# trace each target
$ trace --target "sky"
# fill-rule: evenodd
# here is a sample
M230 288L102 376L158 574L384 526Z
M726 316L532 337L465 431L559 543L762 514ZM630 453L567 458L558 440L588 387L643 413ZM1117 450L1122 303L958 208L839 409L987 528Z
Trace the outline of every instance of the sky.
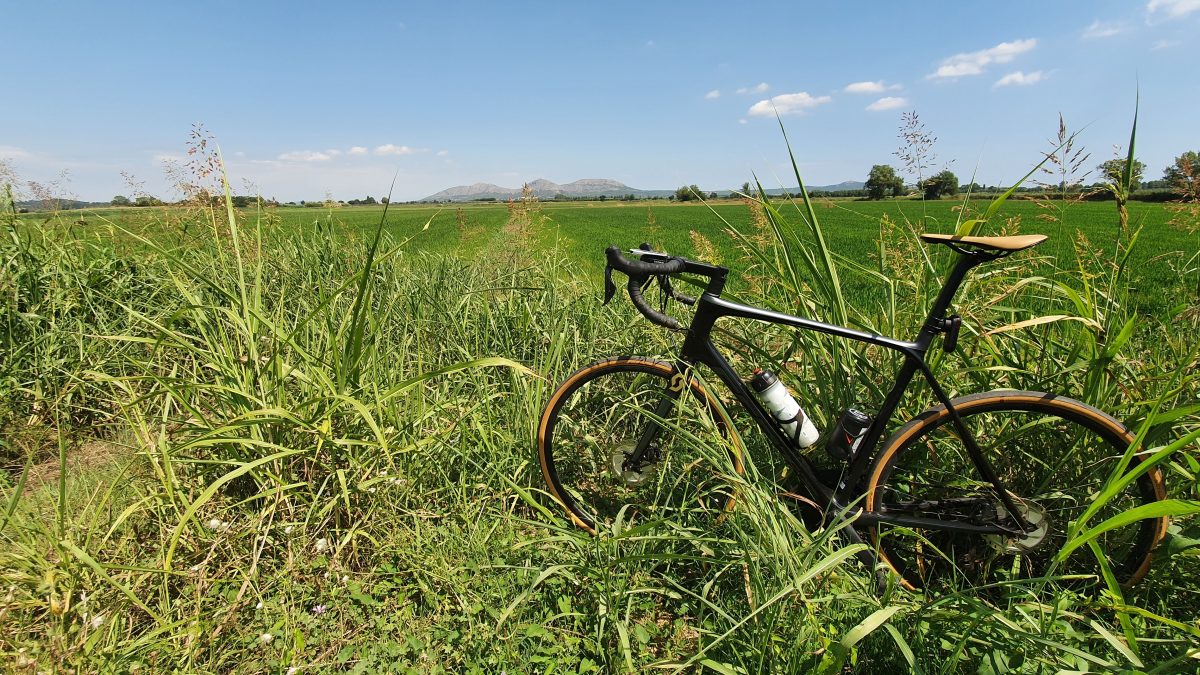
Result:
M221 149L234 190L289 201L385 195L395 177L394 201L419 199L448 187L485 181L510 188L540 178L563 183L585 178L613 178L637 189L671 189L690 183L710 191L732 189L757 176L767 188L794 185L779 115L806 183L816 186L866 178L872 164L896 165L901 113L915 111L935 142L936 169L949 168L965 183L1007 184L1018 180L1052 148L1060 113L1097 164L1124 152L1139 96L1137 150L1152 180L1181 152L1200 149L1200 74L1194 49L1200 34L1200 0L1112 0L1037 2L622 2L211 2L200 3L6 2L4 102L0 107L0 160L25 180L60 183L60 195L99 201L140 190L174 199L163 163L183 161L192 127L200 122Z

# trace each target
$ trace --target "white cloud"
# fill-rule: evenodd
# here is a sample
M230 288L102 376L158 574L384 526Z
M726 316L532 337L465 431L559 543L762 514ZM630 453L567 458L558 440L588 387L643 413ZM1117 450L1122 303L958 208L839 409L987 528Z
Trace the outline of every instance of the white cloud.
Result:
M744 87L737 89L737 94L760 94L769 90L769 86L767 82L762 82L752 87Z
M649 40L645 43L647 47L652 48L656 46L656 44L654 40Z
M1035 71L1027 74L1020 71L1015 71L1004 76L994 84L994 87L998 87L1014 85L1021 86L1026 86L1034 84L1044 79L1044 73L1041 71Z
M867 81L851 83L844 88L845 93L868 94L880 93L888 90L896 90L901 88L898 84L887 85L881 80L879 81Z
M347 154L354 156L368 155L369 151L368 148L361 146L353 146L348 150Z
M1200 9L1200 0L1150 0L1147 4L1147 10L1153 14L1161 10L1170 18L1176 18L1185 16Z
M29 159L33 155L30 152L20 148L12 146L0 146L0 158L15 160Z
M773 116L777 113L781 116L801 114L806 110L815 106L832 102L831 96L812 97L807 91L790 94L782 94L769 99L761 100L749 108L748 114L752 116Z
M900 97L883 97L868 105L865 110L874 111L881 111L890 110L908 105L907 99Z
M720 96L720 90L712 90L705 94L704 99L709 100L718 99Z
M376 155L407 155L416 152L411 148L403 145L399 146L390 143L382 145L376 147L374 151Z
M164 162L181 162L187 158L183 155L171 153L161 153L154 156L154 161L161 163Z
M1092 22L1081 34L1084 39L1094 39L1111 37L1117 35L1125 30L1125 25L1119 22L1103 22L1098 19Z
M1170 40L1159 40L1154 43L1151 49L1155 51L1172 48L1177 46L1180 44L1178 41Z
M944 60L934 73L927 75L927 79L942 78L952 78L982 74L986 67L994 63L1007 63L1011 61L1017 56L1036 48L1037 39L1027 39L1001 43L990 48L973 52L956 54Z
M330 160L333 156L326 152L322 152L308 150L292 151L280 154L278 160L293 162L317 162Z
M436 153L436 156L440 157L444 157L448 156L449 152L446 150L441 150Z
M737 121L740 122L738 123L743 125L748 123L748 120L744 118L741 118Z

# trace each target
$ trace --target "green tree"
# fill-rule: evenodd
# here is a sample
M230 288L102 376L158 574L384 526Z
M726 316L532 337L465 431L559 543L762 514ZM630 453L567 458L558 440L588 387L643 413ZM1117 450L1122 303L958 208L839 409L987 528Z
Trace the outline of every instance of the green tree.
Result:
M943 195L952 196L957 194L959 190L959 181L956 175L948 170L944 170L934 176L921 182L918 187L922 190L926 200L935 200L940 199Z
M1164 178L1168 183L1171 189L1181 197L1190 201L1200 201L1200 153L1193 151L1187 151L1176 157L1172 165L1166 168L1164 172Z
M867 180L864 186L870 199L880 199L889 194L896 198L903 193L903 181L896 173L894 168L889 165L874 165L871 169Z
M1108 160L1099 165L1097 169L1105 181L1111 184L1118 185L1124 185L1124 174L1126 167L1126 160L1117 158ZM1146 166L1143 162L1134 159L1132 177L1128 187L1131 192L1140 186Z
M705 193L701 191L699 187L694 184L690 185L682 186L675 191L674 198L678 201L685 201L700 200L704 197Z
M128 197L121 195L116 195L110 202L112 206L129 206L133 203Z

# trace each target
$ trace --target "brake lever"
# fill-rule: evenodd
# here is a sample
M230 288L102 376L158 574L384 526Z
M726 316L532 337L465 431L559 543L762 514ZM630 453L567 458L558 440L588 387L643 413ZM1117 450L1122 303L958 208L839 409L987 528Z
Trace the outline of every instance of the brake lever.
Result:
M614 296L617 290L612 278L613 267L610 265L605 266L604 278L604 298L603 305L607 305Z
M691 306L695 304L696 300L695 298L676 291L671 283L669 275L660 275L660 285L666 296L679 302L685 305Z

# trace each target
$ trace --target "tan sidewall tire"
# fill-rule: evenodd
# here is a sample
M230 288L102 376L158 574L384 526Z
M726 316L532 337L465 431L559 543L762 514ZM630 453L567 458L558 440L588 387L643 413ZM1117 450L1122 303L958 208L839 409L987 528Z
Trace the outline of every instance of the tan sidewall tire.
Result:
M553 450L549 445L553 432L552 423L556 423L559 405L585 383L611 372L626 372L633 370L659 375L668 380L677 373L672 364L651 358L630 356L605 359L591 363L572 374L562 382L551 396L543 412L538 426L537 445L538 458L545 483L553 498L566 512L574 524L594 535L597 531L567 505L568 501L560 493L554 473L551 468ZM733 426L720 403L700 382L695 376L685 374L690 388L699 399L705 401L711 413L733 445L732 457L735 471L740 475L745 474L742 459L744 452L737 434L729 433ZM733 507L735 497L732 493L723 508L726 513Z
M1065 418L1080 417L1107 429L1128 444L1133 442L1134 436L1114 418L1082 402L1039 392L1019 391L999 391L972 395L952 400L955 410L962 416L991 409L998 410L1020 410L1060 415ZM912 440L923 436L925 432L941 425L949 418L948 409L939 405L925 411L906 424L889 438L872 465L865 491L866 497L865 510L873 514L878 506L877 494L882 481L903 449ZM1168 519L1162 516L1158 521L1153 540L1144 558L1124 585L1133 585L1144 577L1150 566L1153 556L1152 552L1166 535ZM879 558L893 570L906 588L913 589L917 588L887 556L886 550L880 546L877 529L871 526L867 532L879 554ZM1152 482L1156 500L1166 499L1166 493L1161 471L1156 468L1145 474ZM1144 459L1147 455L1139 454L1136 460Z

